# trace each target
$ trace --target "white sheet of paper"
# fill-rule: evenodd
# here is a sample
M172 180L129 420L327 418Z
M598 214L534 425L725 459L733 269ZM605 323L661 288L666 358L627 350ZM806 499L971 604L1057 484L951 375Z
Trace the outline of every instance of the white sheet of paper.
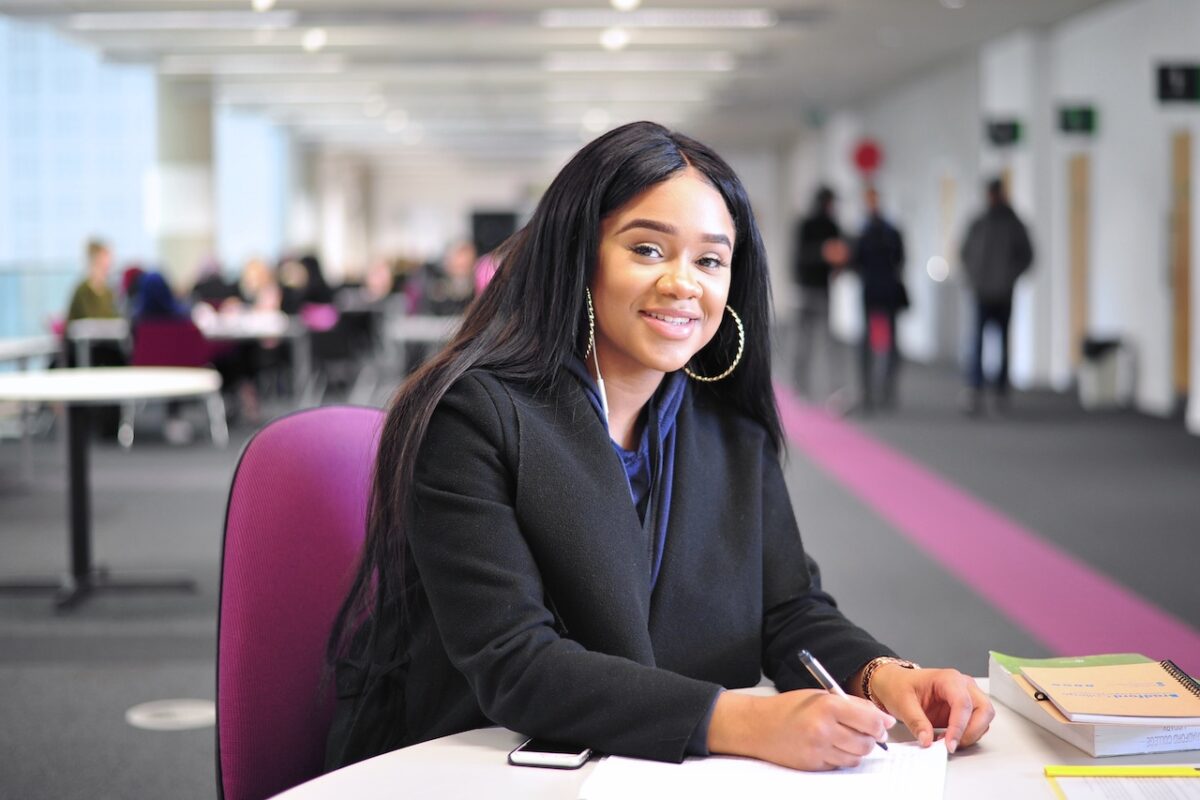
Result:
M1066 800L1195 800L1200 797L1200 779L1179 777L1057 777L1055 781Z
M840 800L878 800L881 796L894 800L937 800L943 796L948 755L943 742L939 741L925 750L914 743L890 743L888 752L877 749L856 768L825 772L802 772L751 759L724 757L693 758L677 764L609 756L600 762L581 788L579 800L660 800L665 797L686 797L690 800L724 800L731 797L791 798L800 797L836 797Z

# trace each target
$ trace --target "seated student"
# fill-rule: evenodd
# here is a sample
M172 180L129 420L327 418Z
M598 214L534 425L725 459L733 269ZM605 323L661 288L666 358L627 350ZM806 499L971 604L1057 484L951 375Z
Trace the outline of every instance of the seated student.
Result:
M802 546L780 465L782 433L770 382L768 269L747 193L732 170L710 148L651 122L618 127L584 147L549 186L529 223L502 248L500 268L453 341L399 389L381 433L363 560L329 641L338 698L326 754L329 768L437 737L492 724L613 754L677 761L688 755L735 754L811 771L856 765L899 718L928 746L935 726L945 726L948 749L972 744L985 732L995 712L972 680L952 669L916 669L845 618L822 588L818 567ZM815 653L851 697L817 690L796 656L801 647ZM723 690L756 685L764 672L782 693L763 698Z

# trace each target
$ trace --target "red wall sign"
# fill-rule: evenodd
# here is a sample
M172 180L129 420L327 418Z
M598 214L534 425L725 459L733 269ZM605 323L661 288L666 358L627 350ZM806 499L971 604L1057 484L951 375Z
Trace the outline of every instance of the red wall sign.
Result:
M873 139L867 138L859 141L856 145L853 152L853 159L857 169L865 175L869 175L874 172L881 166L883 159L882 147Z

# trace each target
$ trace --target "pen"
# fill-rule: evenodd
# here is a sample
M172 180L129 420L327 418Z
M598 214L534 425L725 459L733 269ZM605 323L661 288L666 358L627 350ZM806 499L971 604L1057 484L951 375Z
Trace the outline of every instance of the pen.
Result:
M847 696L844 691L815 657L806 649L801 649L798 654L800 661L822 688L836 695ZM887 752L888 748L885 743L876 741L877 745Z

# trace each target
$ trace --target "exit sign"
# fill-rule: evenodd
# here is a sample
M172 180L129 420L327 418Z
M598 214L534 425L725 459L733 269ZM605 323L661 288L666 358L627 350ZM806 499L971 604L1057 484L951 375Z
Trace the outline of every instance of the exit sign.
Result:
M1095 133L1097 115L1093 106L1064 106L1059 109L1059 126L1061 131L1065 133L1091 134Z
M1157 74L1157 87L1158 99L1162 102L1200 102L1200 64L1175 63L1158 65Z
M985 134L989 142L995 146L1002 147L1014 145L1020 140L1022 132L1020 122L1013 119L987 120L985 127Z

